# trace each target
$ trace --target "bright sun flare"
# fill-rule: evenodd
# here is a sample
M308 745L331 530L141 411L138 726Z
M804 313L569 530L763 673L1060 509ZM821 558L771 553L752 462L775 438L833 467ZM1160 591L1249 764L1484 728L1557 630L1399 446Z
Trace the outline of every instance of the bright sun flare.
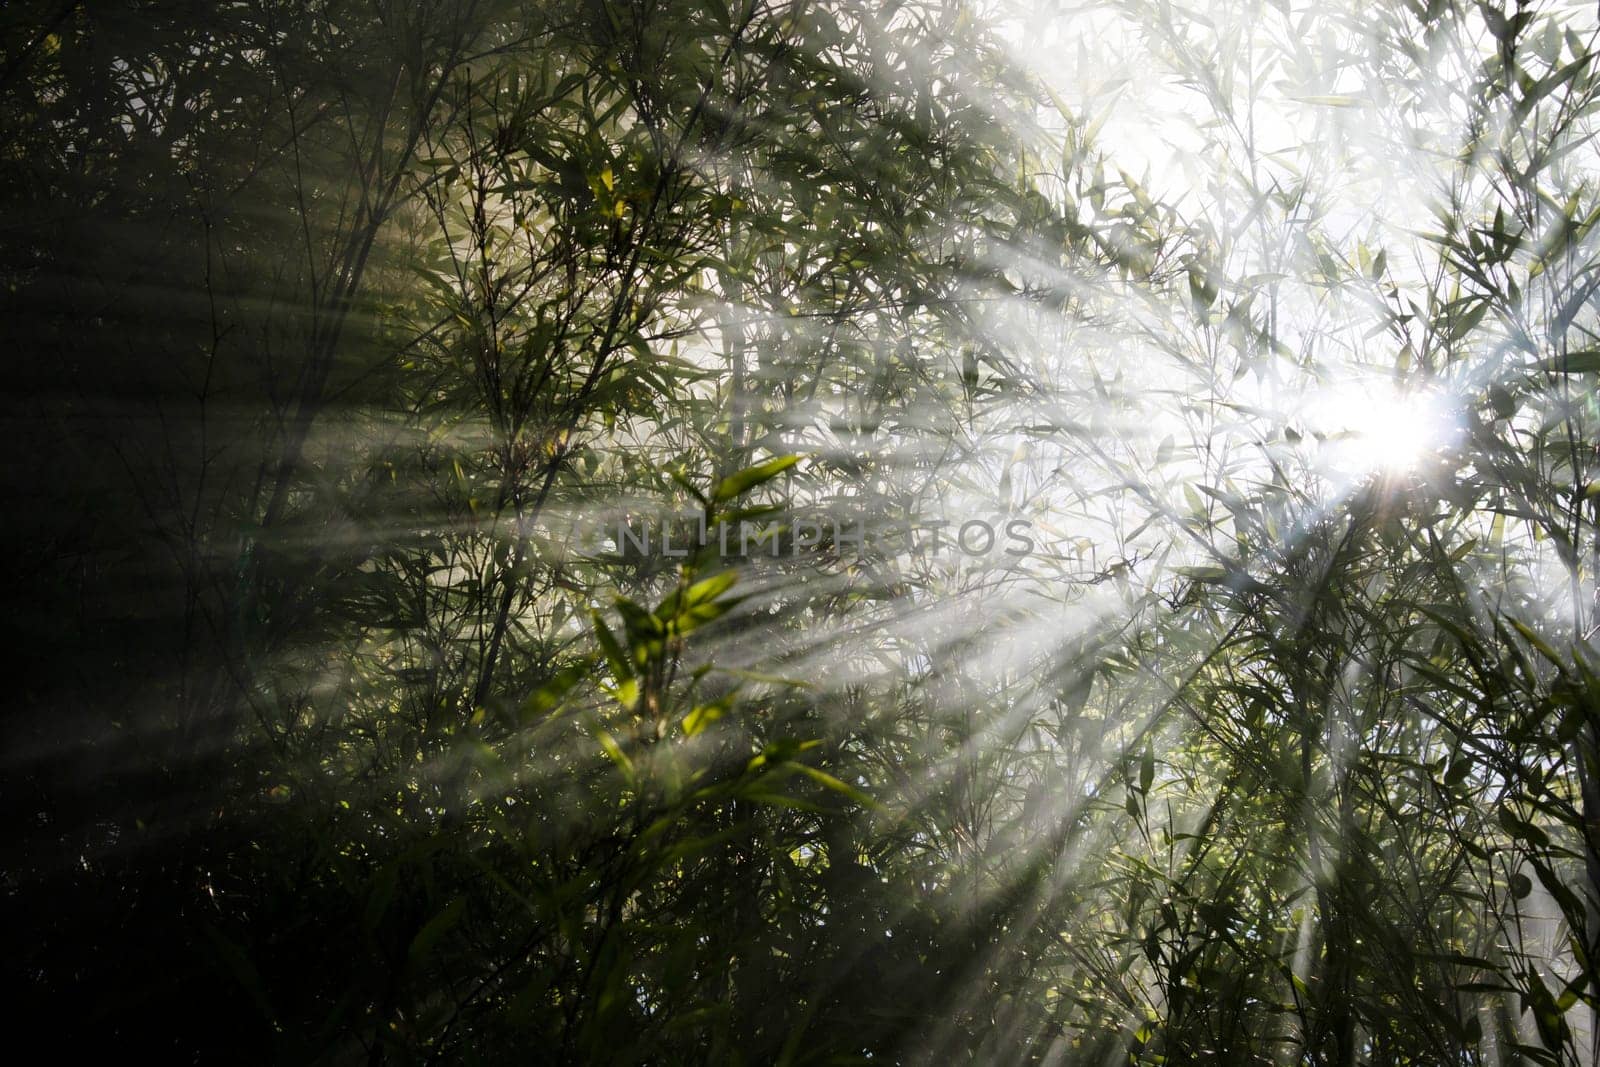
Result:
M1309 427L1326 438L1325 460L1332 471L1356 475L1381 471L1395 474L1410 470L1452 442L1460 431L1445 397L1431 390L1402 391L1387 383L1368 383L1335 387L1311 397L1304 414Z

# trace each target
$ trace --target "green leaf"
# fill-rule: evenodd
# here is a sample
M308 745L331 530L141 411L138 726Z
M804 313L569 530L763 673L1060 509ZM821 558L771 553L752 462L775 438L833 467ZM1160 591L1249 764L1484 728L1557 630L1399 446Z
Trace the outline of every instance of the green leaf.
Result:
M615 686L603 686L606 692L615 699L617 703L627 710L635 710L639 700L639 682L637 678L631 678Z
M735 584L738 572L730 570L697 582L686 588L676 589L664 599L655 611L656 617L664 622L669 622L699 607L710 604Z
M663 639L667 631L662 621L653 613L626 597L619 595L614 598L614 602L624 621L633 662L636 666L642 667L661 652Z
M731 708L732 700L731 696L709 704L697 706L687 713L682 721L682 729L686 736L696 736L725 715Z
M737 571L730 570L697 582L689 587L683 599L685 607L693 607L716 599L734 585L737 579Z
M592 660L586 658L561 669L549 680L533 692L521 705L520 716L525 721L545 714L558 707L578 681L588 675L594 666Z
M672 469L668 471L670 478L678 485L693 496L702 506L709 506L710 502L703 491L690 480L684 472L678 469Z
M802 741L796 738L784 737L768 743L759 754L750 761L748 769L753 771L765 766L769 766L788 762L801 753L822 744L816 740Z
M798 463L802 457L798 455L787 455L773 458L730 475L719 482L713 493L715 503L722 503L733 499L769 480Z
M819 769L805 764L795 764L801 772L814 781L833 791L840 793L859 805L871 808L877 807L876 802L862 791Z
M624 774L631 784L636 778L636 772L633 762L622 749L614 736L603 728L599 728L596 735L603 751Z
M1499 823L1513 838L1541 848L1548 848L1550 844L1549 836L1540 828L1527 820L1522 818L1505 806L1501 806L1497 813Z
M1560 373L1575 374L1600 372L1600 349L1591 348L1568 352L1565 356L1554 356L1536 363L1536 369L1550 373Z
M633 675L633 669L624 651L598 611L591 610L591 616L597 638L616 678L620 681L631 679Z
M1530 627L1518 619L1507 617L1511 624L1541 655L1558 668L1564 667L1563 661L1556 651L1546 642Z

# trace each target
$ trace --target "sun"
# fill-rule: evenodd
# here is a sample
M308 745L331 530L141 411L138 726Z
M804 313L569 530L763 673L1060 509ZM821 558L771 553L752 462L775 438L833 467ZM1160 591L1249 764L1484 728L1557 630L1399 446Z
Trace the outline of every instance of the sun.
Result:
M1355 476L1377 473L1397 474L1412 471L1458 439L1461 428L1445 395L1435 389L1398 387L1387 381L1370 381L1333 386L1310 396L1300 416L1307 426L1325 441L1322 459L1330 471Z

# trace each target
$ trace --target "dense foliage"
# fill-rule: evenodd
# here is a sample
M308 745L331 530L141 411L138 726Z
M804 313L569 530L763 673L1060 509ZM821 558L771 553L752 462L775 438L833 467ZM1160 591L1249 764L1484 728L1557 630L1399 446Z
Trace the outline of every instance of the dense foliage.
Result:
M0 10L0 315L12 368L5 400L5 642L16 665L3 724L7 1007L47 1047L192 1062L1468 1064L1595 1062L1600 992L1600 230L1600 26L1592 10L1549 4L1109 1L1070 10L950 0L247 0L218 4L113 0ZM971 520L1028 531L1028 552L970 551L957 534ZM773 530L749 553L696 544L697 529Z

